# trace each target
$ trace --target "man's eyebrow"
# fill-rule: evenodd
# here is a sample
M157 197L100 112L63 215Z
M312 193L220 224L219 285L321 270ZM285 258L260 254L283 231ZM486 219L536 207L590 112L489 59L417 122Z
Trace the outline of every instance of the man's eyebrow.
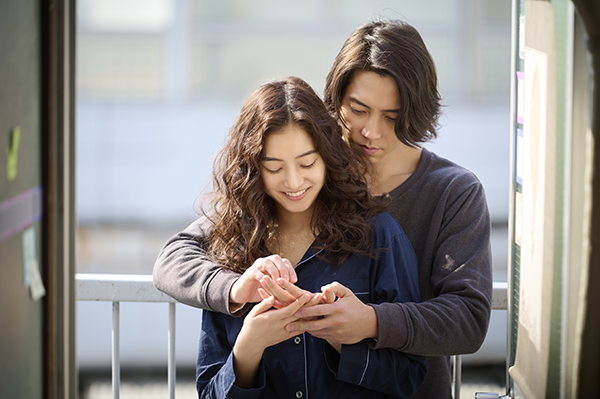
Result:
M298 159L312 154L317 152L317 151L313 149L306 152L295 157L295 159ZM272 157L265 157L263 160L263 162L272 161L276 161L283 162L283 160L281 159L276 158Z
M370 110L372 108L370 107L354 97L350 96L349 99L349 101L357 104L366 108ZM390 109L386 110L382 110L382 112L397 113L399 113L399 109Z

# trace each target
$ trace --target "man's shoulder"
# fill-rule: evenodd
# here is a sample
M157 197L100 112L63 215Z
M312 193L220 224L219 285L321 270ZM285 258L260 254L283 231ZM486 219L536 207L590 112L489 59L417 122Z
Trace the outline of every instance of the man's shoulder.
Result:
M431 151L427 150L428 161L426 169L417 182L416 186L421 188L416 191L422 195L427 192L427 197L438 198L447 195L459 195L467 191L482 191L483 185L477 176L471 171L465 167L458 164Z
M426 179L454 181L466 183L481 183L477 177L473 172L451 160L441 156L429 150L430 158L429 164L425 174Z

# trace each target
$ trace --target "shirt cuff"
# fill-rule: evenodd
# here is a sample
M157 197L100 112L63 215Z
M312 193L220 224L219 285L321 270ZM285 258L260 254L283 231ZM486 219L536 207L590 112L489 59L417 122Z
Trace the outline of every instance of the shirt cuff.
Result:
M344 381L356 385L360 385L364 377L369 364L369 352L370 350L364 341L350 345L342 345L342 350L340 355L338 372L336 376L338 380Z
M227 360L225 367L232 372L228 376L227 380L221 388L226 397L232 399L253 399L258 398L263 391L266 385L266 377L263 363L261 362L258 369L256 381L256 386L248 389L244 389L234 385L235 379L235 375L233 371L233 355L231 354Z

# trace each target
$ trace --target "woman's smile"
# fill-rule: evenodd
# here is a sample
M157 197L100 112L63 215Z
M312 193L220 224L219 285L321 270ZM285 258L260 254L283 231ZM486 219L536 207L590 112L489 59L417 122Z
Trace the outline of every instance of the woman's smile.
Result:
M294 200L295 201L304 198L305 194L309 189L311 187L294 192L283 192L286 196L290 197L290 200Z

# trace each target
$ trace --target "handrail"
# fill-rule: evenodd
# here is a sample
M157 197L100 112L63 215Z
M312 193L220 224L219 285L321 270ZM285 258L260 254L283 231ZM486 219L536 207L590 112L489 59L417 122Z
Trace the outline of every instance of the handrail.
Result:
M120 381L119 342L119 302L158 302L169 303L168 357L168 390L170 399L174 399L175 395L176 372L175 355L175 306L178 301L159 291L154 287L151 275L109 274L76 274L76 299L82 301L108 301L113 303L112 381L113 387L113 399L119 399ZM508 283L504 282L493 282L492 310L507 310ZM460 395L462 361L460 355L452 356L454 367L453 377L454 393L454 399L459 399Z
M112 321L112 377L113 399L119 399L120 393L120 302L165 302L169 304L168 351L168 387L169 399L175 399L176 373L175 348L176 305L177 301L156 289L153 284L151 275L100 274L76 274L76 299L83 301L111 301L113 314Z
M177 303L177 301L169 296L159 291L154 287L151 275L109 274L80 274L75 275L76 283L76 300L89 301L150 302L156 302ZM505 282L493 282L492 310L507 310L507 288L508 284Z
M158 302L177 303L177 301L169 296L157 290L154 286L152 280L152 275L110 274L75 274L76 286L76 300L89 301L147 302Z

